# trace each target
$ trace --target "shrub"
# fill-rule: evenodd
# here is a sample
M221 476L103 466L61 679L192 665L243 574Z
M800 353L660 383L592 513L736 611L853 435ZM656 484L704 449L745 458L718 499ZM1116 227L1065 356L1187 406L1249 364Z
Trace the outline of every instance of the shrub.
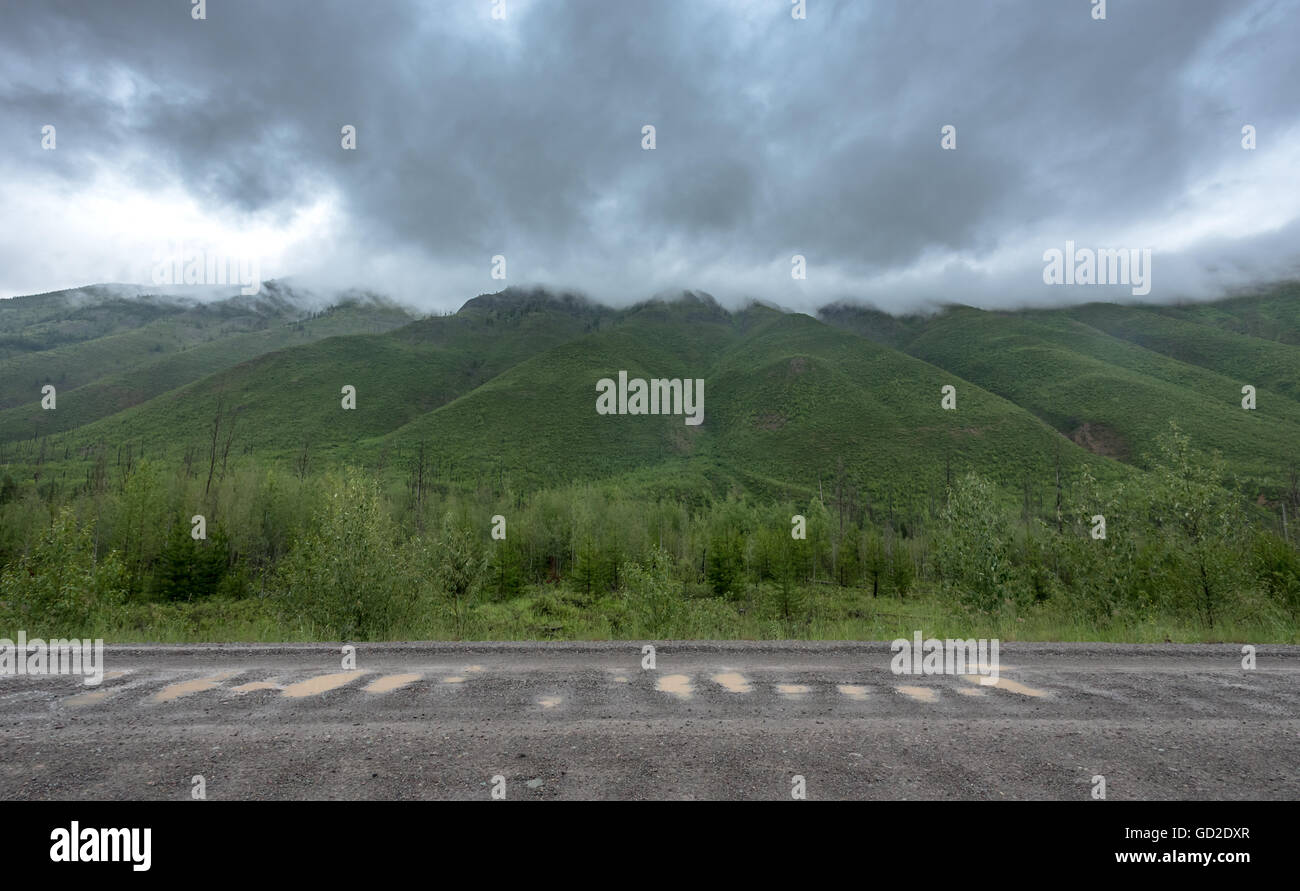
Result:
M92 524L80 525L71 509L63 509L29 551L0 572L0 612L5 624L49 636L71 636L85 633L88 625L106 622L124 601L127 585L124 567L116 551L96 559Z
M1011 556L1011 534L1008 521L998 504L995 490L989 481L972 472L960 478L948 493L948 502L940 514L945 526L940 538L936 561L947 593L969 608L989 612L997 610L1006 595L1012 575Z
M623 568L624 586L635 621L652 636L659 636L671 627L680 610L681 602L676 594L672 571L672 557L662 548L654 548L644 562L627 562Z
M412 546L398 547L396 528L383 509L377 486L351 474L341 481L332 481L330 491L307 532L298 538L281 564L273 587L286 620L314 625L318 633L342 640L379 638L411 616L421 588L412 574Z
M188 527L182 523L176 523L164 543L153 576L154 594L163 600L188 602L210 597L220 590L229 568L229 545L226 535L219 529L215 528L210 538L201 542L194 539Z

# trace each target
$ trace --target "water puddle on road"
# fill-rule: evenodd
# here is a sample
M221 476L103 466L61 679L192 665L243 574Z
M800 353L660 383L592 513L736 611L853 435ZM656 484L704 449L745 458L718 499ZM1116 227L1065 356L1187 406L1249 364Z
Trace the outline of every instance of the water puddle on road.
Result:
M240 695L258 691L269 690L276 690L281 689L280 685L271 680L245 683L231 688L232 692Z
M984 690L981 688L959 687L955 689L959 694L971 697L978 697L986 695Z
M1000 677L993 684L981 684L982 679L987 681L987 677L972 675L961 675L962 679L970 683L977 684L983 687L994 687L1022 695L1036 698L1048 696L1046 691L1030 687L1004 677Z
M896 686L896 691L916 701L931 703L937 701L937 693L932 688L916 686Z
M677 674L673 675L663 676L656 681L656 690L669 693L681 699L689 699L693 694L693 688L689 676Z
M737 672L723 672L712 677L713 681L718 684L731 693L737 693L744 694L752 692L752 686L744 676Z
M859 685L840 684L837 687L838 692L851 699L857 701L865 701L868 697L868 692L867 687Z
M365 672L359 671L350 671L329 674L311 678L291 684L283 688L282 695L292 698L302 698L320 694L335 689L351 682Z
M182 682L174 683L153 694L149 701L153 703L169 702L183 697L215 688L223 681L239 673L233 670L208 677Z
M105 700L108 696L110 691L106 690L100 690L88 693L78 694L63 700L63 705L74 706L83 706L96 704Z
M554 696L550 697L544 697L539 700L539 704L544 708L548 709L553 708L558 705L563 701L560 697Z
M811 692L811 688L805 685L795 684L778 684L776 688L779 694L786 697L795 698L801 697Z
M409 685L419 680L423 676L417 673L402 673L378 678L364 688L365 692L372 693L386 693Z
M461 684L465 682L466 678L463 676L452 676L448 677L444 677L441 681L445 684Z

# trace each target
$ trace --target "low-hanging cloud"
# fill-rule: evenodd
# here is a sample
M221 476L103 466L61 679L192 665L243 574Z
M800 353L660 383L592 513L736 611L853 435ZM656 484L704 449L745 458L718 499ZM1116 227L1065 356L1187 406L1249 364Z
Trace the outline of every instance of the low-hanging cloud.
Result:
M1105 20L1094 19L1092 0L806 2L806 19L794 19L789 0L666 0L645 4L471 0L456 3L209 0L203 21L181 0L10 0L0 13L0 196L7 224L0 240L0 296L102 281L143 281L159 237L186 237L260 252L264 277L295 276L318 287L365 287L431 309L452 309L469 296L508 285L545 284L620 304L674 288L702 288L726 302L754 297L801 309L857 297L896 311L938 301L994 306L1119 298L1123 292L1044 285L1042 253L1070 240L1093 247L1152 248L1152 301L1208 296L1245 283L1296 275L1300 221L1300 14L1285 0L1110 0ZM356 126L357 150L342 149L340 129ZM489 277L496 254L507 258L507 280ZM46 124L57 127L57 149L41 148ZM806 257L806 279L790 277L795 254ZM939 144L946 125L956 128L954 151ZM1258 148L1242 148L1245 125L1255 128ZM655 127L655 149L642 149L644 126Z

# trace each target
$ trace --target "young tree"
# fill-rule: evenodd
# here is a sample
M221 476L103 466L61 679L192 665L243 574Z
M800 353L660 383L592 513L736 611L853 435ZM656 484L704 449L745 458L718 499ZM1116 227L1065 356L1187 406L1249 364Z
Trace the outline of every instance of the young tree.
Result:
M485 584L490 586L492 594L497 600L506 600L517 595L523 586L523 573L522 562L517 547L509 541L495 541L490 545L486 573Z
M874 598L878 596L882 577L886 571L887 563L885 552L880 534L874 527L861 534L859 549L862 555L861 560L865 577L871 580L871 596Z
M680 613L681 601L676 595L672 572L673 560L663 548L654 547L647 558L641 562L630 561L623 566L624 587L633 613L637 618L639 626L651 637L667 636Z
M40 629L45 637L87 636L123 602L126 592L126 573L117 553L112 551L99 559L95 558L92 525L80 525L70 508L63 508L29 551L0 572L0 620L8 627Z
M1173 568L1173 596L1184 590L1196 591L1196 605L1209 626L1215 626L1223 603L1241 569L1242 531L1246 525L1241 507L1224 486L1225 468L1218 455L1208 456L1193 452L1189 437L1171 421L1170 430L1158 439L1152 470L1154 482L1147 490L1150 517L1159 534L1167 564Z
M895 539L887 555L889 578L891 585L901 599L905 597L913 583L916 571L911 554L904 540Z
M968 607L985 612L996 611L1006 596L1011 578L1011 526L996 500L996 491L990 482L972 471L959 478L948 494L948 501L940 513L942 527L936 560L947 590Z
M588 601L592 596L593 590L600 592L605 574L601 550L591 534L583 534L576 545L573 570L570 576L575 591L581 593Z
M735 593L743 568L743 544L738 533L730 529L717 532L710 540L707 555L707 568L706 577L715 594L719 596L729 596Z
M209 528L209 538L201 542L194 539L188 526L183 523L175 523L164 542L153 577L154 593L162 599L170 601L191 601L208 597L216 593L229 568L229 541L223 530L215 526Z
M451 599L458 635L463 635L465 601L478 587L488 564L475 536L458 522L453 514L448 512L443 519L438 545L438 555L439 559L437 575L445 595Z
M420 580L414 577L413 550L396 546L396 528L383 507L376 483L349 472L342 480L326 480L327 494L305 534L300 536L280 565L276 581L276 597L287 619L314 626L318 634L344 639L379 639L412 614L415 604L414 592L420 590Z

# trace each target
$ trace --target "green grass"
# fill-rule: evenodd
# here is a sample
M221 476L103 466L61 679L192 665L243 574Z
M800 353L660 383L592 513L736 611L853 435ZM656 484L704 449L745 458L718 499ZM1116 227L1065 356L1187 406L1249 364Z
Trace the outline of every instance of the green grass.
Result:
M557 585L530 585L522 596L503 602L472 603L459 627L445 606L431 605L424 616L390 629L387 638L394 640L804 640L845 641L910 639L918 629L928 637L982 638L1017 641L1144 643L1300 643L1300 629L1293 624L1266 621L1219 623L1212 628L1181 616L1155 616L1103 625L1070 618L1047 606L985 618L954 610L933 594L870 597L864 589L819 585L800 587L805 609L798 620L782 620L766 602L773 596L769 583L736 600L707 597L687 599L679 617L665 627L652 628L622 619L627 612L613 594L593 604ZM213 600L199 604L134 604L94 632L112 643L279 642L332 641L332 637L304 624L285 623L265 600Z

